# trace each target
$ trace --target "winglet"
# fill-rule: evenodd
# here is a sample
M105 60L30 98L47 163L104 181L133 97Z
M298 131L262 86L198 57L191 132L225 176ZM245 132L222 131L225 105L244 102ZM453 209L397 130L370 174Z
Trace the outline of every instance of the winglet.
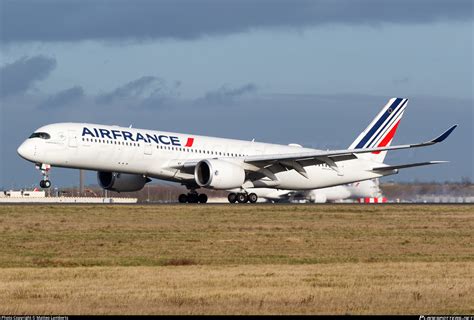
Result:
M454 130L458 125L454 125L442 134L436 138L430 141L432 143L438 143L444 141Z

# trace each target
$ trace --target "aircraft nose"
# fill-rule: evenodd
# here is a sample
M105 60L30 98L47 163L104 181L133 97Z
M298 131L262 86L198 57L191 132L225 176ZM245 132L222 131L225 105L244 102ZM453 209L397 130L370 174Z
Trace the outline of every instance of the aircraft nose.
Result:
M18 147L17 152L21 157L27 160L31 160L31 159L33 155L33 146L30 144L26 142L24 142Z

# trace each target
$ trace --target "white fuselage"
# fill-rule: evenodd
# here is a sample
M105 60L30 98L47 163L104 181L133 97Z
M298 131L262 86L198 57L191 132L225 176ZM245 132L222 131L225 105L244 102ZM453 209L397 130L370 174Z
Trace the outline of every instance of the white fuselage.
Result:
M48 164L53 166L101 171L110 171L143 175L154 178L184 183L193 179L195 174L182 170L184 165L204 159L218 158L243 165L245 156L297 153L316 150L299 147L193 135L86 123L56 123L39 128L35 131L49 133L49 139L35 138L27 139L18 149L18 153L24 158L35 163ZM281 189L304 190L327 187L380 177L383 175L369 170L375 165L373 161L358 158L338 162L338 171L325 164L306 166L307 178L294 170L289 170L276 173L278 183L269 185L264 180L251 182L247 187L269 187Z
M290 201L293 199L304 199L311 202L321 203L324 202L334 202L349 199L357 199L369 197L381 197L381 191L376 181L372 180L358 182L349 184L311 190L298 191L266 188L260 188L246 189L249 193L253 192L257 194L258 198L273 201Z

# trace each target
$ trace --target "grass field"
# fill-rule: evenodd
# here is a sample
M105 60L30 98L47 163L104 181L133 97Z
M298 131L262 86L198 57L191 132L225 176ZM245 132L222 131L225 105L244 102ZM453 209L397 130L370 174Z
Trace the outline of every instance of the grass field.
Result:
M98 313L237 314L394 313L474 313L474 242L471 237L474 226L474 206L340 205L277 205L135 206L0 206L0 314L57 313L93 314Z

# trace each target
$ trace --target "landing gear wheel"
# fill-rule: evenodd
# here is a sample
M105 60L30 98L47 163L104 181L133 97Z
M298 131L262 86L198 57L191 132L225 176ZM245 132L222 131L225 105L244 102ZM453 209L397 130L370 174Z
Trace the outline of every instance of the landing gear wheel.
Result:
M50 188L51 186L51 182L49 179L49 172L51 168L51 165L47 164L36 164L36 169L40 170L43 178L42 179L39 184L41 188L46 189Z
M237 200L237 194L235 193L231 193L228 195L228 199L229 203L235 203Z
M181 194L178 198L179 203L187 203L188 201L188 196L185 194Z
M239 193L238 195L237 193L237 201L240 203L245 203L248 201L248 197L247 194L243 193Z
M46 189L51 187L51 182L48 180L41 180L39 184L41 188Z
M248 196L248 201L251 203L256 203L258 199L258 196L254 193L250 193Z
M199 203L206 203L208 199L207 195L205 194L199 194L198 199Z
M191 203L198 203L199 197L198 199L198 194L196 193L189 193L187 197L188 198L188 202Z
M200 194L195 190L197 189L190 186L186 186L187 190L188 188L188 193L186 194L181 194L177 200L181 203L207 203L209 197L205 194Z

